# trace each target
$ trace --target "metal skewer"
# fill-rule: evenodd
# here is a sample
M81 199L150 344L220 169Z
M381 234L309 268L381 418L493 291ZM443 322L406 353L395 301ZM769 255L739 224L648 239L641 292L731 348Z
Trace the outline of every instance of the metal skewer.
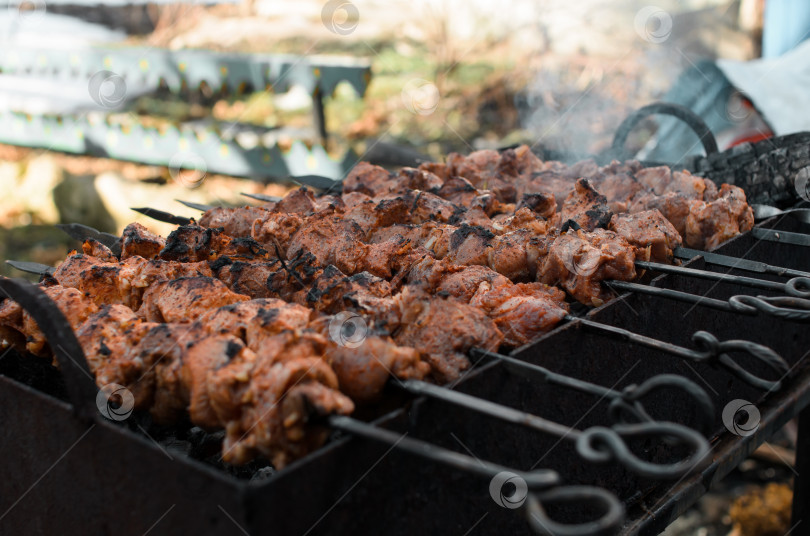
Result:
M807 234L755 227L750 231L752 237L762 240L782 243L803 246L810 246L810 235Z
M194 219L180 216L177 216L167 212L151 208L145 207L138 208L132 207L131 209L146 216L162 222L178 225L188 225L194 223Z
M706 263L759 273L766 273L786 277L810 277L810 272L806 272L798 270L785 268L747 259L738 258L724 255L681 247L679 247L674 250L675 257L682 259L690 260L701 255Z
M666 273L736 284L766 290L772 290L785 293L798 298L810 298L810 278L804 277L795 277L786 283L777 282L742 276L714 272L686 267L670 265L645 261L635 261L636 266L645 269Z
M810 322L810 300L791 297L774 297L741 295L733 296L727 300L720 300L692 294L675 290L622 281L604 281L609 288L641 293L709 307L727 312L755 315L762 312L775 317L793 321Z
M618 462L640 476L651 478L679 478L691 471L709 452L709 444L700 433L677 423L651 420L636 397L632 401L634 414L646 416L644 422L614 425L610 427L592 427L582 431L500 404L443 387L416 380L407 380L401 383L402 388L413 394L429 396L500 420L576 442L577 451L584 459L596 463ZM670 464L655 464L640 459L631 452L625 442L626 437L663 436L670 440L677 439L678 443L688 445L692 454L687 459ZM647 392L653 388L665 386L684 387L689 381L679 376L659 375L652 378L638 387L638 391ZM707 393L694 383L684 390L689 394L698 393L698 401L705 411L712 405ZM615 400L625 397L624 404L630 404L625 394L606 389L606 396ZM711 410L704 415L706 423L711 419ZM568 381L575 379L563 375Z
M257 200L269 203L275 203L281 200L281 197L261 194L255 194L240 192L240 195Z
M555 471L546 469L527 472L511 469L488 461L476 459L431 443L386 430L346 416L330 416L327 421L331 427L351 434L388 445L434 462L477 475L492 481L500 475L514 476L520 478L526 486L526 501L524 510L531 525L539 534L555 534L577 536L612 533L620 526L624 518L624 507L614 494L602 488L592 486L560 485L560 475ZM594 504L602 513L598 519L577 524L560 524L552 520L542 507L542 503L567 503L573 505Z
M718 363L752 386L765 390L779 390L783 384L781 380L767 380L755 375L743 367L730 356L730 352L743 352L764 364L783 377L789 372L789 367L782 357L768 347L750 341L738 340L720 341L707 331L699 331L693 334L692 338L699 350L693 350L655 339L618 327L593 321L585 318L566 316L566 320L579 323L592 331L604 334L647 347L663 351L682 358L696 362Z
M198 210L205 212L214 208L220 208L214 205L209 205L176 199L174 200L190 208Z
M698 403L702 419L701 428L708 432L712 427L714 406L711 400L703 389L692 381L681 376L670 374L661 374L647 380L639 386L633 385L621 392L595 384L553 372L541 366L498 353L474 347L470 352L478 357L501 362L509 370L543 383L547 383L587 393L597 397L610 399L609 411L616 421L621 421L624 417L623 411L632 416L639 422L648 422L653 421L638 400L654 389L665 386L681 389Z

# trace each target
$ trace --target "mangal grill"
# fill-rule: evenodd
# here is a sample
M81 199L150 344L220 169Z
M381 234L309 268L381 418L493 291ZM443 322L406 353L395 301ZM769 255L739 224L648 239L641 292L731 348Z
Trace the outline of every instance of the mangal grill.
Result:
M97 391L76 337L55 305L30 283L0 279L0 288L30 313L47 337L61 368L9 351L0 361L0 405L4 432L0 445L3 467L0 524L4 533L126 534L490 534L494 533L589 534L657 534L810 402L810 371L805 363L810 344L810 298L807 220L801 204L762 221L753 230L729 241L710 254L682 250L683 268L647 263L645 278L636 283L610 283L619 297L598 308L573 314L551 332L506 356L483 348L470 356L475 366L456 383L445 387L415 381L389 382L388 394L380 404L352 417L331 417L321 424L334 430L328 444L279 471L257 462L238 469L215 462L219 438L190 426L159 428L137 414L122 422L102 418L96 403ZM795 181L808 157L808 140L792 137L751 147L745 166ZM708 174L752 176L731 168L729 154L716 153L694 165ZM801 475L806 468L810 429L806 411L800 417L797 471ZM795 481L794 522L807 518L807 480ZM764 180L760 178L752 202L787 203ZM757 408L758 422L733 419L740 400ZM179 223L184 219L150 210L151 215ZM88 236L94 231L73 225L70 231ZM35 272L44 268L17 263L18 267Z

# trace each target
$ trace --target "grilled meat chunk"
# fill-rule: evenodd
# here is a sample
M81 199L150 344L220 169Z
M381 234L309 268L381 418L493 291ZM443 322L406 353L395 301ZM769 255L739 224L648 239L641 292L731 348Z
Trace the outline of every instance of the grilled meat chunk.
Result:
M373 197L384 194L389 192L390 184L390 174L384 168L370 164L366 162L361 162L354 166L343 182L343 194L359 192L367 195Z
M108 247L93 239L87 239L82 245L82 253L88 256L94 257L104 262L116 262L119 260Z
M241 237L231 238L221 229L216 229L201 227L197 225L185 225L179 227L168 236L164 249L159 252L159 259L183 262L212 261L222 256L244 259L268 258L268 252L255 240L249 237Z
M431 365L433 377L438 381L443 383L457 379L462 371L471 365L466 356L473 347L477 347L493 350L499 347L503 339L503 335L492 320L481 310L453 299L436 298L430 299L427 294L420 290L407 286L393 299L397 306L399 316L395 332L394 339L397 343L414 348L422 353L427 361Z
M612 216L606 197L595 190L587 179L580 179L576 181L574 190L566 197L561 210L561 221L574 220L583 230L590 231L599 228L606 228Z
M686 230L685 241L691 247L700 249L713 250L727 240L743 232L751 230L754 224L753 209L747 204L745 193L741 188L723 183L720 189L716 199L710 202L692 200L689 205L689 215L686 220Z
M148 259L156 258L160 252L165 246L166 242L164 238L150 231L145 227L138 223L134 222L125 227L121 239L122 248L121 251L121 259L124 260L131 257L137 256Z
M223 447L223 459L231 463L244 463L259 454L268 458L279 468L317 448L326 440L330 429L312 422L312 417L336 414L350 414L354 409L354 405L349 398L339 392L337 376L322 359L315 357L278 362L268 358L261 358L248 349L242 349L225 365L208 374L208 395L211 405L221 421L226 423L226 435Z
M149 287L143 297L143 303L138 310L138 315L152 322L192 322L208 310L235 303L248 300L250 297L230 291L225 284L218 280L210 277L184 277L168 281L158 282Z
M199 225L208 228L222 228L225 234L231 237L249 237L255 221L261 219L267 215L268 211L265 207L244 206L236 208L216 207L205 212L200 219Z
M630 214L617 214L612 217L609 228L630 243L636 250L636 259L648 258L654 262L667 263L672 262L674 249L682 245L682 238L673 225L657 209Z
M601 288L600 281L613 279L627 281L636 279L633 249L627 241L612 231L597 229L591 233L579 231L560 234L552 244L538 271L538 280L548 285L559 285L578 301L588 305L599 306L609 299L610 295Z

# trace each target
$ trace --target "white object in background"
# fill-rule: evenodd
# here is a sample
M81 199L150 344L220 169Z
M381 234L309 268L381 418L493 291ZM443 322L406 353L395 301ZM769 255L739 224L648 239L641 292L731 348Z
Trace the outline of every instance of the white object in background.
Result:
M745 62L718 59L717 64L734 87L743 93L755 106L770 126L777 136L810 130L810 90L810 40L806 40L794 49L778 58L772 59L762 59Z

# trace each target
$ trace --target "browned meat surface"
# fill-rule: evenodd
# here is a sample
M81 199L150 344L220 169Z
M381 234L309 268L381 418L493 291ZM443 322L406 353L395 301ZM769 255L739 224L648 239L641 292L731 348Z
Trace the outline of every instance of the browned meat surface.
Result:
M87 239L82 245L82 254L89 256L94 257L104 262L117 262L118 258L114 255L110 249L104 245L93 239Z
M436 380L444 383L458 378L461 372L471 366L467 356L471 348L477 347L489 350L497 350L503 339L503 335L492 320L481 310L453 299L429 298L424 292L406 286L394 299L399 309L399 328L394 337L397 343L420 351L432 368L432 375Z
M454 176L449 178L437 189L432 192L438 196L458 206L470 207L474 199L481 193L468 180L462 177Z
M565 293L557 288L548 286L542 283L524 283L505 285L494 285L488 282L483 282L470 302L470 304L486 312L489 317L493 319L504 336L503 344L512 347L522 346L559 324L568 312L568 306L565 302Z
M299 214L277 213L268 213L264 218L254 221L251 236L259 243L265 245L270 251L274 251L277 246L281 255L286 256L288 247L292 238L303 224L304 220Z
M633 213L656 209L673 225L680 236L684 237L686 233L686 221L689 215L690 207L690 200L680 194L674 193L668 193L662 196L658 196L651 194L641 193L635 197L629 211Z
M542 267L538 269L538 280L549 285L559 285L577 300L585 304L597 306L601 305L610 298L610 294L601 287L601 280L632 280L636 278L633 250L627 241L613 232L601 229L597 229L591 233L569 231L558 236L551 245L548 255L543 259Z
M413 285L441 296L449 296L472 305L486 313L493 320L504 335L503 344L514 347L524 344L558 324L567 313L568 307L564 300L564 291L539 283L516 284L486 266L462 266L450 264L445 260L426 259L413 268L409 277Z
M617 214L612 217L609 228L627 241L636 248L636 259L648 258L654 262L667 263L671 262L673 258L673 250L682 245L682 238L673 225L657 210L653 209L632 214Z
M360 162L349 173L343 183L343 194L358 192L374 197L388 192L391 184L391 180L389 172L379 166L375 166L365 162Z
M91 369L94 373L101 370L108 363L112 356L121 357L137 344L153 324L146 322L125 305L103 305L97 312L89 316L85 322L79 327L76 333ZM110 383L106 374L100 373L96 378L96 382L100 387Z
M391 284L386 280L366 272L348 276L332 265L326 267L320 275L316 277L310 287L301 290L294 301L323 312L335 314L348 309L355 309L364 310L376 301L368 298L387 298L391 296Z
M226 435L223 447L223 459L232 463L244 463L258 454L267 457L279 468L322 445L328 434L328 428L309 423L311 415L349 414L355 408L350 399L339 392L337 376L324 361L316 357L298 359L282 363L260 358L247 348L236 354L227 364L208 374L210 403L222 423L226 422Z
M154 284L144 293L142 306L138 309L138 315L151 322L192 322L209 310L249 299L249 297L232 292L225 284L218 280L210 277L187 277L168 281L162 281Z
M464 265L472 265L476 264L486 266L489 258L490 242L496 237L493 233L482 227L474 226L463 224L450 236L449 251L446 256L450 263Z
M220 229L205 228L195 225L179 226L166 240L166 245L159 255L159 259L183 262L212 261L222 256L247 259L262 258L267 258L268 252L255 240L249 237L231 238Z
M366 403L379 399L385 385L391 376L404 380L409 379L423 380L430 372L430 365L422 359L420 352L413 348L398 345L388 338L373 336L369 336L356 348L337 345L331 346L326 355L339 380L341 391L358 403Z
M189 345L205 348L206 343L200 328L189 324L166 324L144 323L146 330L138 329L143 335L137 343L129 347L125 353L112 353L103 361L95 372L98 385L116 383L125 386L132 392L135 399L135 408L149 410L152 416L158 423L169 424L175 422L186 413L189 400L188 391L182 383L182 374L183 355Z
M450 153L447 157L448 175L453 176L459 176L465 178L475 187L480 190L490 190L500 202L515 203L517 196L517 190L509 177L498 168L501 162L501 156L497 151L485 150L474 152L465 157L456 153ZM512 163L507 161L504 166L508 168Z
M122 260L135 256L151 259L156 258L160 252L165 246L166 240L162 237L150 231L145 227L138 223L131 223L124 229L121 239L122 246L121 257Z
M400 170L393 181L394 185L391 191L405 192L408 190L418 190L426 192L441 188L444 182L440 177L433 173L424 169L420 169L405 167Z
M215 276L234 292L256 298L262 298L277 297L275 293L267 285L268 279L280 269L280 264L278 260L263 262L255 262L233 261L227 257L221 257L210 265L214 272Z
M752 208L747 204L744 191L738 187L726 184L722 184L716 200L707 203L703 201L691 201L689 207L689 215L686 221L686 230L685 241L688 246L699 249L712 250L727 240L743 232L749 231L753 227L754 221Z
M335 214L320 214L307 218L289 242L286 254L287 258L293 258L305 251L314 255L321 267L332 263L348 273L354 272L345 269L340 265L349 266L359 265L362 254L357 248L364 236L362 229L355 222L347 221Z
M532 280L536 272L536 264L531 262L526 245L535 234L529 229L524 228L506 233L496 237L491 242L491 247L487 252L487 258L486 265L515 282Z
M45 337L31 316L20 308L16 303L7 300L2 308L6 311L0 310L0 320L5 326L18 330L25 338L25 350L35 355L46 357L50 354ZM66 288L59 285L53 285L41 288L56 304L74 330L78 329L90 316L98 311L98 307L80 291L72 288Z
M234 208L219 207L206 211L200 219L199 223L201 227L216 228L222 228L227 236L236 238L245 237L250 237L254 222L258 219L264 218L267 214L268 210L262 207L247 206Z
M604 176L599 179L594 181L594 186L600 193L606 197L609 209L614 213L622 213L628 211L631 201L635 195L645 188L632 176L626 173L616 173Z
M575 184L575 189L566 197L561 210L561 219L563 223L569 220L575 221L583 230L590 231L599 228L605 228L609 222L612 215L605 196L595 190L587 179L578 179Z
M260 352L264 346L268 344L270 338L284 332L299 332L307 328L316 317L313 310L296 304L292 304L278 299L256 299L239 302L211 310L199 317L198 324L211 334L233 334L241 339L254 351Z
M56 271L53 277L61 286L79 289L97 304L124 304L136 310L140 305L143 293L147 287L158 281L165 281L182 277L205 276L213 275L206 263L180 263L156 259L149 260L136 256L130 257L122 262L102 262L98 259L81 254L75 254L68 257Z
M646 189L650 190L655 194L659 196L665 194L672 179L672 170L667 166L645 168L640 170L635 175L636 180Z
M516 206L516 211L526 207L531 210L539 216L547 220L551 219L555 214L557 210L557 203L554 194L550 193L527 193L522 196Z
M100 265L104 265L105 261L88 255L71 252L65 260L57 266L53 276L62 286L74 288L79 288L82 283L82 273L91 267Z

